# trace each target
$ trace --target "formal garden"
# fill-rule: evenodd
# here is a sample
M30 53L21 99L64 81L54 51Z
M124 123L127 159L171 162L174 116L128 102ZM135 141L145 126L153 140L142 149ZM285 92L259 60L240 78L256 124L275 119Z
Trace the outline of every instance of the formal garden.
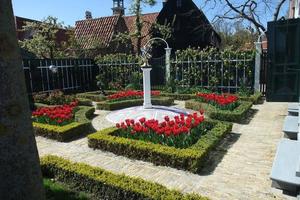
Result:
M263 103L262 93L254 90L253 85L254 79L253 52L237 52L225 51L220 53L213 49L201 51L196 49L189 49L181 52L176 52L176 58L171 61L170 79L159 85L151 84L151 90L145 90L145 84L156 81L160 71L164 81L166 73L163 69L153 69L155 76L148 74L148 83L145 78L146 74L141 72L150 67L141 68L142 62L136 57L123 54L110 55L96 58L97 74L93 83L98 88L93 91L55 90L33 93L32 97L34 104L32 111L32 116L34 131L40 142L74 145L78 142L95 155L98 151L111 153L115 156L151 163L155 166L162 166L197 175L205 171L217 149L232 135L232 129L234 124L248 125L255 114L254 105ZM188 194L166 188L165 186L138 178L117 173L61 157L45 153L41 160L41 164L47 195L55 197L60 195L64 198L85 199L101 198L110 199L207 199L197 193ZM48 68L48 72L53 74L50 88L48 82L42 83L45 90L49 89L63 82L64 78L59 79L59 73L67 72L60 66L53 69ZM150 99L150 108L144 103ZM76 82L74 74L70 76ZM78 151L83 147L78 146Z

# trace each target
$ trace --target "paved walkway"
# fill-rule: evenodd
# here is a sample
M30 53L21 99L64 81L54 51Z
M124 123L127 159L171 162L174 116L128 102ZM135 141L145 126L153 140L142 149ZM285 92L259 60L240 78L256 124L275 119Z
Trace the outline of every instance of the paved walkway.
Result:
M77 162L84 162L90 165L100 167L116 173L123 173L130 176L140 177L146 180L153 181L164 185L172 189L177 189L183 192L194 192L215 199L286 199L287 197L283 195L277 190L271 188L271 183L269 176L273 160L276 150L276 146L282 135L281 129L282 127L284 116L287 112L287 103L265 103L265 104L252 107L256 113L250 123L243 125L235 124L233 128L233 133L229 134L219 147L213 152L205 170L199 174L195 174L167 167L155 166L150 163L141 161L133 160L107 152L88 148L86 138L69 143L61 143L40 137L36 137L40 156L48 154L58 155Z

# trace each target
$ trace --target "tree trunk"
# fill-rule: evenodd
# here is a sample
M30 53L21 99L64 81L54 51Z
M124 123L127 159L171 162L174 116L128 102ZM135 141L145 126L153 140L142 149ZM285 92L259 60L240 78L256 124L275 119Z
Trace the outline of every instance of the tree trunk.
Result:
M135 24L135 28L137 43L136 42L137 51L137 55L140 55L141 49L142 35L142 31L143 25L141 21L141 0L136 0L135 3L135 13L136 17Z
M39 159L30 116L29 105L25 84L24 73L22 68L20 55L16 37L14 18L12 10L11 0L0 0L0 86L0 172L0 199L44 200L44 191L42 183L42 177L39 163Z

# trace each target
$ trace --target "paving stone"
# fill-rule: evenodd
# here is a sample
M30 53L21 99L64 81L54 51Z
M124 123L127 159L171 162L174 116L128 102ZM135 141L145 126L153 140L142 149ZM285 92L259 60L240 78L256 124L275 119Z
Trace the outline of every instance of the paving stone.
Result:
M149 181L157 182L171 189L176 189L186 193L194 192L208 197L212 199L239 199L243 200L248 199L296 199L282 194L282 192L271 187L271 182L269 177L278 142L282 136L282 127L284 118L287 113L287 103L272 103L266 102L261 105L256 105L252 108L258 111L249 124L234 124L233 129L233 133L224 140L212 155L205 169L199 174L193 174L189 172L172 168L161 166L156 166L151 163L130 159L107 152L88 148L86 138L81 139L70 143L62 143L40 137L36 137L39 152L40 156L51 154L60 156L76 162L83 162L93 166L97 166L113 172L135 177L139 177ZM114 125L106 121L105 116L110 112L106 111L96 111L97 117L92 121L97 131ZM184 101L176 101L176 106L180 108L184 107ZM225 154L220 157L220 151Z

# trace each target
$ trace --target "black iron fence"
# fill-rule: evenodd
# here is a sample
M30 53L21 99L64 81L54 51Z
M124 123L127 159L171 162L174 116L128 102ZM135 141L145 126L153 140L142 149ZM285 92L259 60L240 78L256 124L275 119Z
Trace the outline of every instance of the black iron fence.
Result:
M67 92L80 91L89 91L98 90L96 76L100 74L102 80L107 83L116 82L120 83L125 86L131 83L137 78L142 85L142 75L139 63L126 63L115 61L96 65L92 59L55 59L51 60L37 59L32 59L28 60L23 60L23 67L25 75L27 89L29 94L40 92L50 92L57 89ZM235 92L243 85L253 90L254 82L254 59L241 59L219 60L211 59L213 60L175 60L171 62L171 77L179 84L186 87L199 86L206 88L215 87L226 92ZM165 71L164 62L160 60L159 64L154 64L151 77L153 86L157 85L166 84L165 77ZM56 74L50 68L51 65L57 68Z
M120 61L117 61L113 62L98 63L98 74L101 76L102 82L106 82L106 85L110 83L117 83L123 86L124 87L129 84L136 79L137 79L141 82L142 78L142 74L139 63L128 63Z
M58 89L65 91L87 91L96 89L96 77L99 71L93 60L89 59L50 59L52 60L44 59L24 59L23 62L23 67L25 75L26 84L28 93L49 92ZM56 68L56 72L51 71L49 66L53 66Z
M268 55L267 51L263 51L261 55L260 76L260 82L259 80L260 86L260 93L261 91L263 95L266 95L267 76L267 70L269 62L268 59Z
M176 60L171 63L171 77L176 80L181 85L187 87L196 86L200 86L204 88L216 88L220 91L227 92L236 92L242 87L247 88L252 90L254 86L254 70L255 66L254 59L242 58L234 58L230 59L215 59L195 60L191 59L183 60Z

